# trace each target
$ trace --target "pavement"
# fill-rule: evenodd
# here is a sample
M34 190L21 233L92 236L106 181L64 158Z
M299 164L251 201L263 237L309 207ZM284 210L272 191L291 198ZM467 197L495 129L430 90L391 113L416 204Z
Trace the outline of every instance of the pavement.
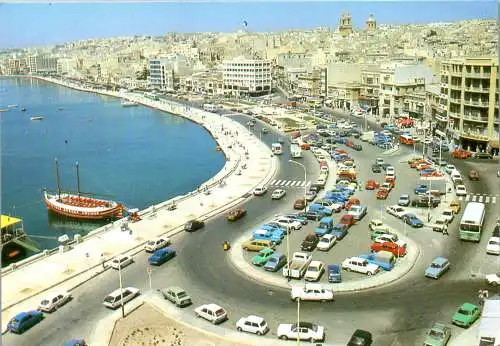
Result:
M278 167L277 160L266 145L261 142L242 125L226 117L166 101L153 101L138 95L130 95L128 98L145 105L183 116L204 126L214 137L226 156L226 165L216 176L201 185L199 190L174 198L177 209L170 211L166 209L173 201L167 201L139 212L143 220L135 223L130 223L123 219L112 223L90 233L79 243L57 251L47 251L2 270L2 331L6 331L6 324L18 312L37 307L45 292L52 289L59 291L69 291L107 269L110 261L118 255L126 253L132 255L143 250L144 243L157 236L172 236L183 231L183 225L190 219L207 219L229 210L246 199L255 186L266 184L274 175ZM121 231L121 225L127 223L128 231ZM221 179L226 183L223 187L218 183ZM247 168L243 169L241 164L246 164Z

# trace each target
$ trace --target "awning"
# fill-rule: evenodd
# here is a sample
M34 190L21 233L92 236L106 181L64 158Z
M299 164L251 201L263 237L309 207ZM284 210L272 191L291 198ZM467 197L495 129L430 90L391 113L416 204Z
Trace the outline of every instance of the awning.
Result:
M493 140L489 142L490 149L491 148L499 149L500 147L500 140Z
M17 218L2 214L1 217L0 221L1 229L8 227L17 223L21 222L22 220Z

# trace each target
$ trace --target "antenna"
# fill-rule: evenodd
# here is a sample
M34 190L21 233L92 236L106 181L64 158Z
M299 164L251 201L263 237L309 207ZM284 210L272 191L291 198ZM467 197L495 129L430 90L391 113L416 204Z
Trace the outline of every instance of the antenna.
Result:
M60 198L61 190L59 178L59 167L57 158L55 158L56 174L56 181L58 197Z
M79 198L80 196L80 190L79 173L79 165L78 161L76 161L76 165L77 181L77 194Z

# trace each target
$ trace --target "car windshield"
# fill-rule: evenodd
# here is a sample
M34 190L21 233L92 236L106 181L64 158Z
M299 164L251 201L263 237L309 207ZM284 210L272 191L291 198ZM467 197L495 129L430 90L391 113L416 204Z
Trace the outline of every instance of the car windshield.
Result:
M434 337L432 338L442 339L444 336L442 332L440 331L435 330L431 330L429 334L429 336Z
M317 271L318 271L319 268L315 267L310 267L308 270L312 272Z
M40 305L47 305L51 302L49 300L45 299L41 301Z
M216 311L216 316L220 316L224 314L224 310L222 309L220 309Z
M187 296L186 292L182 291L183 292L178 292L177 295L178 298L182 298Z
M108 296L106 297L105 297L104 301L110 303L114 302L115 298L112 296Z
M460 314L465 315L469 315L470 313L471 312L463 309L459 309L458 312Z
M500 245L500 241L492 240L490 240L489 243L491 245Z
M441 265L436 263L432 263L431 266L433 268L441 268Z

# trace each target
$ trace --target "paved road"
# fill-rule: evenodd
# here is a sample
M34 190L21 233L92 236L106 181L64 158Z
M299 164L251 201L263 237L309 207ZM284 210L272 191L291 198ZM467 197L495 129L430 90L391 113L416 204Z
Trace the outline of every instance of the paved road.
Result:
M413 232L412 237L423 246L424 257L428 259L437 254L449 256L454 268L438 281L424 279L421 274L426 264L423 260L408 277L387 287L354 294L339 294L335 302L331 304L302 303L301 308L301 319L320 322L327 327L327 342L345 342L355 328L364 328L373 331L376 337L375 345L409 345L419 343L430 324L436 320L448 322L454 309L464 301L476 301L476 291L484 286L481 278L456 278L461 266L467 263L467 258L475 253L480 245L461 242L455 237L450 236L444 245L432 243L432 239L443 236L429 232ZM273 201L268 198L253 198L245 204L249 216L231 225L223 218L218 218L208 223L205 229L193 234L187 234L175 239L175 247L179 254L174 260L153 271L153 288L177 284L188 289L195 303L216 302L227 308L232 319L225 324L231 329L238 316L254 313L267 317L273 336L278 323L296 319L296 306L289 301L289 291L277 289L270 290L257 282L247 281L244 275L234 269L221 248L222 241L235 239L243 232L255 227L273 216L283 206L290 207L291 201L302 194L301 188L288 188L287 200ZM8 345L56 345L69 338L90 334L99 319L110 312L100 304L106 294L118 287L117 272L109 270L98 279L83 285L74 291L75 300L52 315L48 316L45 321L20 336L8 334L1 339ZM136 257L136 262L124 270L124 284L147 289L149 284L146 272L146 255L142 253ZM277 179L300 179L304 173L300 167L285 164ZM466 183L472 192L488 190L483 182L471 184ZM369 148L359 154L359 158L372 158ZM309 165L312 158L306 156L303 160ZM271 135L266 135L265 141L274 141ZM396 198L400 191L395 191L391 197ZM395 170L404 169L403 165Z

